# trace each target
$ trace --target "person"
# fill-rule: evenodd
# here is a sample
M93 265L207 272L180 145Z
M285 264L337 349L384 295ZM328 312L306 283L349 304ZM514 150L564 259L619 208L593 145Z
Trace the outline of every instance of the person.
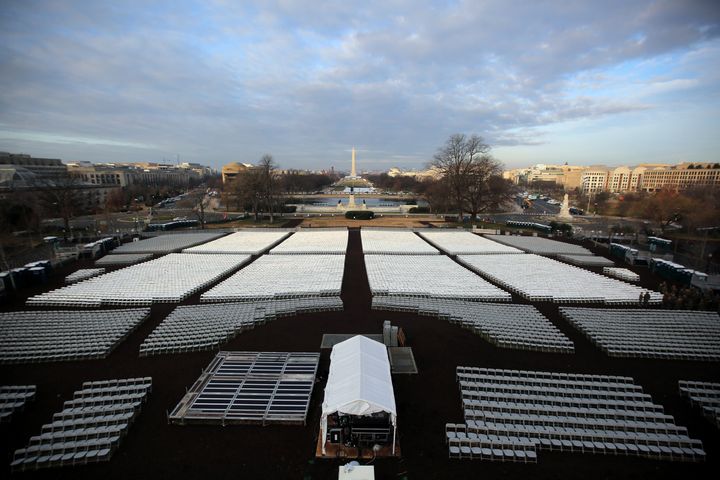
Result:
M643 292L640 292L639 297L639 303L642 304L643 304L644 296Z
M643 300L644 300L644 305L647 306L649 305L650 297L650 292L645 292Z

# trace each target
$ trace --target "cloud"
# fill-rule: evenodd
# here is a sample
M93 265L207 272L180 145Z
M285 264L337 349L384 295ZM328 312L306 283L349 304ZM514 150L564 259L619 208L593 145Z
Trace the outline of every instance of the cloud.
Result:
M54 141L57 156L94 161L103 143L114 160L153 160L178 154L190 160L218 165L230 161L253 161L269 151L286 167L321 167L346 161L345 149L354 144L375 152L367 159L380 166L396 158L429 158L450 133L479 132L495 145L543 145L552 140L542 135L543 128L563 123L623 116L636 111L668 108L663 98L673 95L673 108L700 90L717 94L720 79L710 66L720 60L720 11L711 1L661 1L557 2L471 1L442 2L397 0L358 2L253 1L122 2L53 2L7 1L0 13L0 120L6 131L0 150L16 145L46 151ZM67 142L88 143L86 139L99 139L91 149L67 148Z

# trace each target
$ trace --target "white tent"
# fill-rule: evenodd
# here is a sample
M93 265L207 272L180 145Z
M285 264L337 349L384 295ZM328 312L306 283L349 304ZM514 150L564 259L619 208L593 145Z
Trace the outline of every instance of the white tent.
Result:
M327 435L327 416L336 413L361 416L382 412L388 412L393 426L393 455L395 450L396 422L396 408L389 361L385 345L362 336L358 335L335 345L332 350L329 374L322 406L321 429L323 444L322 450L325 454L325 439Z

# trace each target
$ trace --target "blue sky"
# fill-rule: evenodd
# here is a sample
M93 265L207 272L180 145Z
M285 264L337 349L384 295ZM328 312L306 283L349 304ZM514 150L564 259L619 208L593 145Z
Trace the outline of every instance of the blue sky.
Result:
M271 153L285 168L349 168L350 149L357 146L362 169L422 168L452 132L477 133L493 146L493 154L509 168L533 163L634 164L646 162L719 161L720 143L720 4L714 0L631 1L455 1L393 0L353 2L295 1L54 1L4 0L0 9L0 150L73 160L116 161L193 161L218 166L231 161L256 162L265 153Z

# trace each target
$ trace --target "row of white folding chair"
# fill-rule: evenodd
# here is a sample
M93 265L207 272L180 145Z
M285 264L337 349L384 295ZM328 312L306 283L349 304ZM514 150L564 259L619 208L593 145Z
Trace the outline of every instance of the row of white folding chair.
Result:
M139 305L161 301L176 302L200 290L240 266L250 258L245 255L232 255L212 256L192 254L171 254L160 258L105 274L80 283L71 285L30 298L28 303L41 302L47 303L57 302L72 305L98 302L116 305Z
M633 383L633 378L625 376L573 373L540 371L528 370L500 369L480 367L456 366L456 376L468 374L474 374L491 375L503 377L512 377L534 379L555 379L562 380L615 383Z
M587 270L535 255L501 255L490 257L481 256L459 256L459 261L480 274L523 296L530 297L548 297L555 301L595 301L639 303L639 294L647 291L636 286L591 272ZM650 292L650 303L659 303L662 299L662 295L656 292Z
M225 233L211 232L193 232L189 233L182 233L166 234L143 240L124 244L114 250L115 254L124 253L144 253L148 252L155 253L167 253L180 250L184 248L189 248L195 245L207 242L221 237Z
M496 383L504 385L529 385L547 387L561 387L569 389L595 390L617 392L635 392L642 393L643 390L641 386L632 383L624 382L613 382L601 381L593 379L587 380L578 380L570 378L525 377L521 377L508 375L496 375L484 373L458 373L458 377L461 387L468 383L478 382L489 383Z
M473 440L469 439L449 439L448 446L449 458L508 462L533 463L537 463L537 455L534 449L524 448L520 445L516 445L511 443L507 443L504 448L491 448L491 443L485 444L478 440Z
M538 426L534 427L486 423L483 427L475 427L481 434L494 435L528 435L539 440L540 448L548 447L552 450L554 445L558 450L583 451L589 448L592 453L607 453L644 456L668 456L668 460L674 459L681 461L696 461L705 457L705 453L699 440L694 440L687 437L645 433L576 429L569 429L565 430ZM601 444L596 450L595 444Z

